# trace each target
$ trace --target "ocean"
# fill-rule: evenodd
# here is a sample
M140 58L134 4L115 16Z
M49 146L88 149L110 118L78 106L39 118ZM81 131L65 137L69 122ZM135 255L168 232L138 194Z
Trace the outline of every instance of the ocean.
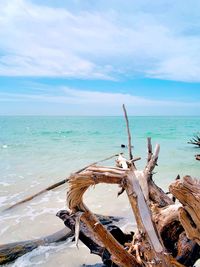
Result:
M127 135L124 117L94 117L18 116L0 116L0 123L0 244L37 238L57 231L63 228L63 222L55 216L58 211L65 208L65 204L67 185L62 186L38 197L7 212L1 212L8 206L50 185L67 177L73 172L91 163L105 158L117 153L123 152L127 155L127 148L121 148L121 144L127 144ZM133 155L142 159L136 164L139 170L145 166L147 155L146 137L151 137L153 145L157 143L161 146L158 165L155 170L154 178L157 184L167 191L169 184L178 176L190 175L194 177L199 177L199 162L195 160L194 155L199 153L199 149L186 143L199 131L200 117L187 117L129 117L130 128L132 133ZM53 245L46 247L41 247L20 258L8 266L56 266L79 267L83 264L91 264L101 262L98 257L90 254L88 249L80 244L79 251L74 244L63 243L59 245ZM85 199L88 207L94 212L107 215L117 215L125 217L123 230L128 231L136 226L125 193L117 199L118 186L98 185L87 192ZM115 164L114 159L101 164L110 166Z

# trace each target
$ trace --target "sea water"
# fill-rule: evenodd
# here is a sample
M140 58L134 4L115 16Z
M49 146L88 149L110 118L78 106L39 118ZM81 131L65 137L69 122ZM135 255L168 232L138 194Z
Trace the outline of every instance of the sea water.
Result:
M65 208L67 185L61 186L7 212L1 212L10 205L50 185L67 177L73 172L91 163L120 152L127 154L127 148L121 148L121 144L127 145L127 135L124 118L120 117L41 117L23 116L17 117L1 116L0 121L0 244L32 239L53 233L63 228L63 222L55 216L58 211ZM157 142L161 147L158 164L155 170L154 179L158 185L167 191L169 185L178 175L183 176L188 174L194 177L199 177L199 162L195 160L194 155L199 153L199 149L186 143L200 131L200 117L130 117L129 122L132 135L133 153L135 157L140 156L142 159L137 164L138 169L143 169L146 163L147 153L146 137L152 137L153 147ZM81 244L79 250L71 242L58 245L53 244L46 247L41 247L23 256L9 266L56 266L54 265L73 267L100 262L98 257L90 254L89 250ZM91 210L98 213L108 215L117 215L125 217L122 227L125 232L135 228L135 222L125 193L117 199L118 186L98 185L87 192L85 198L86 203ZM115 164L114 159L101 164L110 166Z

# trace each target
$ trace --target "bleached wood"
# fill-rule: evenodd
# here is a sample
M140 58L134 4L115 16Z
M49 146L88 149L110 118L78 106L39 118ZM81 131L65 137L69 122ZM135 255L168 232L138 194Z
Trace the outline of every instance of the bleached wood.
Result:
M97 238L101 241L106 248L111 254L112 255L112 259L118 266L123 267L131 267L136 266L134 267L139 267L140 265L136 260L134 256L127 252L123 246L119 244L119 243L106 229L97 219L95 215L93 214L88 210L81 215L81 219L93 232L96 237Z
M156 233L151 219L151 215L148 207L145 201L145 199L142 191L138 181L133 170L130 170L127 177L128 181L127 188L127 193L133 209L134 214L137 214L136 219L139 232L140 231L142 231L146 233L149 237L149 239L153 248L154 248L157 253L159 253L163 252L163 248L162 245L159 240Z
M147 153L148 151L147 163L148 165L148 163L151 159L152 155L152 148L151 139L149 136L147 139Z
M170 185L169 189L172 194L182 203L183 207L179 208L179 214L180 220L185 230L188 237L189 238L195 240L199 245L200 243L200 215L199 211L200 203L200 180L195 179L190 177L191 176L185 176L182 180L178 180Z
M129 159L132 160L133 158L132 151L131 136L130 131L128 118L126 109L124 103L123 105L123 109L126 122L127 131L128 137L128 145L129 155Z
M94 214L93 215L83 201L83 196L87 189L92 185L100 183L109 183L120 184L124 178L124 172L122 169L119 176L119 170L110 169L102 167L93 167L88 168L91 170L86 170L79 174L71 175L69 182L69 189L67 195L67 199L68 205L71 211L75 213L81 214L80 219L91 229L94 234L112 255L112 260L118 265L122 267L130 267L134 266L139 267L140 265L137 261L134 256L127 252L123 246L119 244L119 243L107 230L98 220ZM78 236L78 231L76 231L76 236ZM104 168L105 172L102 171Z
M167 206L163 208L159 208L156 206L153 207L152 205L151 209L153 214L153 221L155 222L156 226L157 229L159 233L163 231L163 227L164 228L172 222L174 221L178 221L179 219L179 214L178 209L183 205L179 203L180 204L174 204Z

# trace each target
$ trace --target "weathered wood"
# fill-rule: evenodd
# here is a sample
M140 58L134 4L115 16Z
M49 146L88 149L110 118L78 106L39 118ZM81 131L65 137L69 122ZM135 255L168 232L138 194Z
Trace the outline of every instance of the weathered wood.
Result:
M200 247L193 241L187 238L183 227L179 220L179 216L178 211L181 205L182 204L173 204L160 209L156 206L150 208L153 212L153 219L159 232L162 239L164 245L167 250L172 256L176 261L185 266L193 266L196 261L200 258Z
M196 160L200 161L200 154L196 154L198 155L195 155Z
M169 190L182 204L184 206L179 208L179 216L181 223L183 226L189 239L191 239L195 241L199 244L200 244L200 215L199 211L200 201L200 181L196 179L194 179L189 176L185 176L182 180L178 180L170 185Z
M173 200L166 194L165 193L161 188L156 185L152 179L148 181L149 194L149 198L152 202L157 204L160 207L165 207L165 206L174 204Z
M13 208L29 201L46 192L47 192L64 184L68 181L68 178L67 178L65 179L64 179L40 191L35 194L32 195L24 199L19 201L14 204L3 210L4 211L2 212L7 211Z
M93 167L96 171L85 171L81 173L76 175L72 175L69 181L69 190L67 196L67 202L70 209L73 213L82 212L81 217L81 221L83 221L88 228L92 231L94 236L98 239L109 252L112 256L112 260L119 266L126 267L139 266L135 258L125 250L125 249L107 230L98 220L94 214L92 214L83 202L83 195L89 186L100 183L108 183L121 184L127 173L121 170L121 175L119 174L119 170L111 169L111 172L107 168L105 174L100 167ZM102 170L98 174L98 169Z
M131 137L129 126L129 123L126 109L124 103L123 105L123 109L126 123L128 138L128 145L129 155L129 159L132 160L133 158L132 152Z
M130 170L125 165L126 169L104 167L98 166L93 166L78 174L72 175L69 181L69 190L67 196L68 205L71 211L76 214L80 214L82 220L93 233L103 244L112 256L115 263L121 266L128 266L128 262L124 265L124 254L129 262L139 265L138 259L129 255L117 242L98 221L94 215L89 210L83 202L83 196L89 186L101 183L106 183L123 184L126 190L136 218L140 235L141 236L139 244L140 250L144 247L149 247L144 252L143 250L142 262L145 266L145 262L154 262L158 266L170 266L171 262L171 258L166 253L152 222L150 211L146 203L138 181L134 173L134 172L138 172L134 169ZM157 151L154 157L152 156L153 162L156 162L158 155ZM116 251L118 251L117 256ZM150 166L152 170L151 164Z
M162 208L159 208L156 204L155 206L151 205L152 217L153 220L159 233L161 233L164 231L165 227L169 225L173 222L175 221L179 221L179 217L178 210L180 208L181 204L173 204Z
M125 249L108 231L98 220L90 211L87 211L82 214L81 219L93 232L94 236L100 240L103 244L104 246L109 252L112 256L112 261L116 263L118 265L122 267L129 267L136 266L134 267L140 266L134 257L125 250Z
M62 242L74 237L75 223L75 218L70 215L68 211L61 211L56 215L64 220L67 218L69 219L65 221L65 224L68 228L63 229L50 235L43 237L39 239L3 244L0 245L0 265L4 264L9 263L15 260L19 257L33 250L39 246L46 246L52 243ZM92 234L89 235L87 228L83 225L81 225L80 230L83 235L88 235L88 238L85 237L84 242L88 246L90 245L93 253L101 256L104 261L111 262L110 255L106 254L103 247L98 247L99 245L94 242L94 245L93 243ZM124 218L111 216L96 215L97 217L103 225L107 225L107 227L111 227L114 223L118 223L120 221ZM117 235L121 234L120 242L126 242L130 239L130 235L125 235L118 229ZM112 228L110 231L112 232ZM114 230L114 225L113 228Z
M71 230L65 228L55 233L40 239L32 240L17 242L6 244L1 244L0 247L0 265L8 263L13 261L19 257L33 250L39 246L43 246L48 245L52 243L56 243L58 242L65 241L74 235Z
M103 263L107 266L112 266L114 267L115 265L111 258L111 254L106 250L103 244L99 238L95 235L91 229L87 227L87 223L86 225L81 219L80 226L80 232L79 237L82 242L90 249L91 253L98 255L102 258ZM125 234L116 226L112 224L115 223L119 222L122 218L118 217L108 216L96 215L96 216L101 224L104 225L111 235L115 237L118 242L123 246L126 242L130 242L133 236L129 234ZM76 226L76 214L73 215L68 212L69 211L63 210L59 212L58 212L57 216L61 218L64 222L67 227L69 227L74 233ZM97 226L98 225L93 226L96 228Z
M152 150L151 138L149 136L147 139L147 153L148 151L147 163L148 165L148 163L151 159L152 155L153 155Z
M58 187L68 182L69 178L66 178L62 180L49 186L42 190L24 199L19 201L5 209L2 211L7 211L19 205L27 202L33 199L42 194ZM118 156L118 154L115 154L99 161L94 162L82 168L75 172L75 174L77 174L83 171L89 167L93 165L98 164L102 162L106 161L113 158L114 157Z
M194 265L196 261L200 258L200 246L195 242L194 241L187 238L185 231L183 231L179 236L177 244L175 241L173 245L176 247L177 251L176 260L185 266L187 266L189 267ZM171 232L171 228L169 231Z
M144 182L146 186L146 190L148 193L148 197L146 196L147 194L147 192L145 196L146 199L149 200L155 204L159 207L165 207L165 206L173 204L173 201L165 194L163 190L156 185L153 180L153 171L155 167L157 164L160 148L161 147L157 144L154 151L154 155L152 152L151 138L148 138L147 140L148 154L148 158L146 167L143 173L143 177L142 179ZM147 182L147 186L146 184Z
M143 251L143 259L141 258L143 264L146 265L147 262L154 262L155 266L170 266L170 261L166 254L165 255L165 250L154 227L151 217L151 214L146 202L138 181L134 173L133 169L128 172L126 187L126 191L136 220L139 233L142 233L142 241L140 245L144 247L149 247Z
M72 175L69 181L68 204L73 213L77 213L81 212L81 219L92 233L92 234L108 251L112 256L114 262L120 266L128 266L130 262L136 266L149 266L149 262L155 266L184 266L189 266L199 257L190 257L196 250L199 254L199 247L194 241L187 239L187 242L183 237L185 232L180 220L179 211L181 204L175 204L153 181L152 176L152 172L157 163L159 149L158 144L148 163L144 171L139 171L134 168L130 169L130 162L125 159L121 154L116 163L122 168L111 167L93 166L76 175ZM83 195L90 185L94 185L99 183L110 183L122 185L126 190L136 218L138 231L135 235L132 242L126 243L129 248L128 252L121 246L117 242L99 222L89 210L83 202ZM140 179L139 172L147 182L146 184L149 190L149 203L146 202L143 194L145 190L141 190L139 180ZM124 264L124 255L126 255L127 262ZM178 249L176 244L180 244ZM191 190L195 191L196 187ZM180 249L182 246L182 254ZM121 161L125 162L123 165ZM128 257L132 254L131 258Z
M188 143L188 144L192 144L197 146L200 147L200 136L197 135L193 137Z
M68 184L69 182L69 189L67 193L67 204L70 209L75 213L77 211L83 211L88 210L86 206L83 202L83 196L84 194L90 186L95 185L101 183L118 184L120 185L126 175L126 173L124 170L120 169L121 174L120 175L119 170L111 169L110 172L107 168L105 172L102 171L102 167L98 166L92 166L92 171L89 169L82 172L78 174L73 174L70 178Z

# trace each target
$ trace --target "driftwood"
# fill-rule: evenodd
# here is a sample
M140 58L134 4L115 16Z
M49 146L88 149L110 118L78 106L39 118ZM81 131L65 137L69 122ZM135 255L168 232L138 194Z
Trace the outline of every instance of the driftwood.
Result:
M7 211L19 205L27 202L44 193L54 189L68 182L69 178L66 178L62 180L49 186L42 190L24 199L19 201L5 209L2 211ZM94 162L82 168L75 172L75 173L79 173L84 170L90 166L100 163L107 160L112 159L112 158L117 156L116 154L96 162Z
M1 245L0 246L0 265L3 264L8 263L13 261L19 257L33 250L39 246L45 246L50 244L59 242L64 241L68 239L73 236L73 232L70 230L66 228L63 229L55 233L40 239L17 242Z
M157 234L152 222L150 212L144 198L138 182L136 178L133 170L118 168L114 167L112 168L97 166L93 166L78 174L72 175L69 181L68 205L72 212L76 214L81 212L81 219L87 226L91 230L95 228L94 236L101 241L112 256L113 261L120 266L139 266L145 262L154 262L158 266L170 266L171 258L167 256L163 247L162 242ZM85 192L89 187L89 186L98 184L99 183L104 183L123 184L127 192L133 210L136 215L136 219L138 226L139 233L136 240L137 244L130 245L131 249L134 247L148 247L143 256L138 256L139 260L134 257L135 261L133 259L122 247L118 247L119 245L116 240L113 240L108 233L97 220L93 214L91 213L82 200ZM134 193L133 188L138 192ZM153 163L150 160L150 165ZM132 254L136 253L134 250Z
M126 109L124 103L123 105L123 109L126 122L127 129L128 139L128 145L129 155L129 159L131 160L133 159L132 150L131 139L131 135L129 127L129 123Z
M136 202L143 195L138 187L135 193L128 190L128 196L134 198L130 201L133 208L134 214L140 213L136 219L139 231L134 236L132 242L126 244L129 248L128 252L136 259L133 264L133 259L129 257L125 258L129 262L131 266L150 266L146 263L151 259L151 263L155 266L192 266L200 255L200 249L196 242L189 240L185 233L184 228L179 219L179 210L182 204L175 204L161 189L157 191L157 198L150 197L152 192L149 189L149 195L148 206L145 207L144 196L142 205L140 201ZM72 175L69 182L68 204L71 209L72 214L78 214L93 235L109 252L113 261L120 266L129 266L128 262L124 262L124 255L127 255L127 251L117 247L116 244L117 241L112 239L110 244L110 237L105 227L102 234L102 227L96 218L86 206L82 200L85 192L89 186L97 185L99 183L110 183L122 185L127 188L128 179L132 178L134 170L113 167L93 166L78 174ZM154 189L154 192L158 188L150 178L151 185ZM160 197L165 194L165 201L160 204ZM150 216L149 218L148 211L144 212L150 206L149 212ZM123 257L119 252L119 248L123 253ZM116 250L112 251L113 245ZM134 189L139 185L134 185ZM152 165L153 160L149 161ZM152 218L152 222L148 221ZM152 170L153 168L148 169Z
M67 203L72 215L78 218L75 231L78 240L79 222L83 223L93 237L110 255L113 262L118 266L126 267L137 266L192 266L200 256L199 241L199 231L200 221L196 227L197 221L197 210L186 208L177 193L170 188L170 192L173 194L173 198L169 197L165 192L154 183L153 178L153 170L157 164L160 147L157 144L153 154L152 150L151 139L147 138L147 164L143 170L138 170L132 161L131 140L128 119L125 106L123 106L125 116L128 135L129 153L129 160L127 160L120 154L116 162L118 167L91 166L79 173L71 175L69 182L69 188L67 194ZM137 230L133 237L132 241L125 244L120 244L115 236L114 236L100 223L98 219L89 209L83 201L83 196L89 187L100 183L119 184L122 188L121 192L126 191L130 203L137 223ZM186 215L191 217L189 222L183 221L182 211L189 213ZM196 192L195 198L198 203L200 196L200 191ZM192 198L189 199L190 206L192 201L194 201L194 193ZM175 203L176 198L180 200L180 204ZM188 227L191 231L188 234ZM180 183L180 179L175 182ZM195 182L195 186L200 184ZM191 183L194 183L193 179Z
M200 147L200 136L198 135L194 136L188 143L188 144L192 144L198 147ZM195 155L195 159L199 161L200 161L200 154L196 154L198 155Z
M179 218L183 227L184 227L186 233L188 238L195 241L200 245L200 215L199 211L200 205L200 181L195 179L193 179L189 176L185 176L182 180L179 180L174 183L170 185L170 190L182 204L182 205L179 209Z
M115 265L111 259L111 257L110 253L106 250L101 241L94 236L92 231L88 228L87 227L85 223L81 221L80 226L79 239L89 248L91 253L97 255L101 257L103 262L106 266L110 266L114 267ZM132 239L132 234L124 234L118 227L114 225L114 223L118 223L121 219L121 218L111 216L107 216L97 215L98 220L101 222L111 235L115 237L121 245L123 245L127 242L130 242ZM66 226L72 230L74 232L75 232L77 217L76 215L70 215L69 211L64 210L57 212L57 216L63 220Z
M188 144L192 144L197 146L200 147L200 136L198 135L194 136L188 143Z
M76 221L75 216L70 216L68 211L61 211L56 215L65 221L64 222L67 227L57 232L39 239L17 242L0 245L0 265L4 264L9 263L15 260L19 257L35 249L40 246L46 246L52 243L57 243L65 241L71 239L75 236L75 227ZM91 252L100 256L101 256L104 261L108 263L111 262L109 253L104 252L105 249L101 248L100 247L97 242L93 241L92 235L82 223L80 229L81 233L80 238L83 243L91 248ZM104 225L106 225L109 230L112 234L114 233L122 244L128 241L130 241L131 235L127 235L123 234L121 230L113 224L118 223L123 219L121 217L107 216L100 215L96 215L100 222Z
M141 170L137 170L135 163L138 158L133 158L132 152L131 137L127 113L124 104L123 107L128 136L129 157L128 161L121 153L116 160L116 166L98 166L97 163L88 166L78 171L70 176L68 181L67 204L71 211L61 211L56 215L61 218L66 226L71 229L70 236L74 233L74 237L77 247L79 239L89 248L91 252L101 257L102 261L106 266L133 267L152 267L193 266L196 260L200 258L200 217L199 213L200 197L200 181L187 176L182 179L178 175L175 182L170 185L169 190L173 197L171 197L155 184L153 180L153 173L158 161L160 146L156 145L154 151L152 149L151 138L147 138L147 159L146 166ZM112 217L107 218L93 214L83 201L83 196L90 186L95 186L100 183L117 184L122 188L118 194L126 192L131 207L134 215L137 226L137 230L133 235L129 234L125 234L115 225L116 221ZM12 260L12 254L20 256L20 252L15 254L19 243L13 245L13 252L9 254L9 246L12 250L12 244L9 244L7 248L2 246L0 248L4 253L0 254L4 260L3 256L6 252ZM30 243L32 247L39 245L41 241L37 241ZM24 252L29 243L24 242Z
M196 160L200 161L200 154L196 154L198 155L195 155Z

